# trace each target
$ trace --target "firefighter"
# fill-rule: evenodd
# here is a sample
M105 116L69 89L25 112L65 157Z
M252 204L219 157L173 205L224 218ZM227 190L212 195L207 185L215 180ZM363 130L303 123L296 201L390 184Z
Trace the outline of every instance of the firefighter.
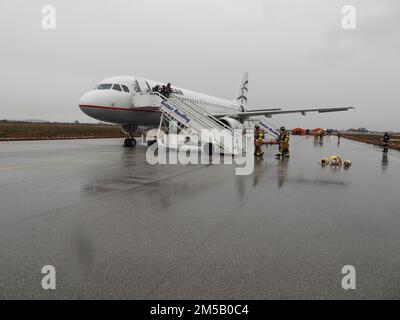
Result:
M279 144L279 151L276 155L277 160L278 159L282 157L282 159L285 158L289 158L289 134L287 130L282 126L280 129L280 133L277 139L277 140Z
M390 134L389 136L388 132L385 132L382 139L383 145L383 152L388 152L390 138Z
M263 149L262 151L262 147L264 140L264 136L265 136L263 131L257 124L255 127L255 136L254 140L255 148L255 156L258 157L262 156L264 153Z

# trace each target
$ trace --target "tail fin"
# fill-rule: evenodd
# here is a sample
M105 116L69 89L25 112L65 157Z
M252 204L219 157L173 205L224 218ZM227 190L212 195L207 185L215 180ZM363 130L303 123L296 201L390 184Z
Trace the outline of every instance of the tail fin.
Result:
M241 105L243 111L246 111L247 109L247 104L248 84L248 72L244 73L243 78L236 95L234 101L239 104Z

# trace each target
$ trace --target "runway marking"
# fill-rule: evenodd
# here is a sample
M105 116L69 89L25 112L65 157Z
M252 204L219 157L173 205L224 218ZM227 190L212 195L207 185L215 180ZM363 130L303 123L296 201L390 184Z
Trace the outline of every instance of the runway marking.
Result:
M119 159L122 157L119 155L117 156L104 157L100 158L98 157L94 158L74 159L61 161L51 162L42 162L31 165L24 165L5 167L0 167L0 171L14 170L19 169L24 169L33 168L51 165L56 165L69 163L74 162L84 162L96 160L100 161L112 159Z
M0 167L0 170L5 170L3 171L7 170L10 170L24 168L29 168L33 166L29 166L23 165L25 166L21 166L7 167Z

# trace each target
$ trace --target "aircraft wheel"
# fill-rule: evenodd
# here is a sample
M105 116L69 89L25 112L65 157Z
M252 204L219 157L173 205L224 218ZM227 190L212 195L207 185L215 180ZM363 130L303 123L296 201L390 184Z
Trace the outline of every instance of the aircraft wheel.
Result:
M127 137L124 141L124 147L130 148L131 146L132 148L133 143L132 145L132 139L128 138Z
M132 138L126 138L124 142L124 147L130 148L134 148L135 147L137 143L136 139Z

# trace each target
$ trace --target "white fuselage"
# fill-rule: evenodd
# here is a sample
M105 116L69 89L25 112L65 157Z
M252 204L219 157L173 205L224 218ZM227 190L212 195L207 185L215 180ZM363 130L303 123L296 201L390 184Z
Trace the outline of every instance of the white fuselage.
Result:
M149 94L156 85L162 86L163 83L132 76L120 76L109 78L104 80L92 90L84 94L80 99L79 106L82 111L89 116L100 121L124 125L131 125L137 127L154 127L158 126L160 120L159 101ZM173 93L175 97L184 100L189 100L200 105L206 110L211 113L225 113L242 111L242 108L238 102L226 100L185 89L172 86Z

